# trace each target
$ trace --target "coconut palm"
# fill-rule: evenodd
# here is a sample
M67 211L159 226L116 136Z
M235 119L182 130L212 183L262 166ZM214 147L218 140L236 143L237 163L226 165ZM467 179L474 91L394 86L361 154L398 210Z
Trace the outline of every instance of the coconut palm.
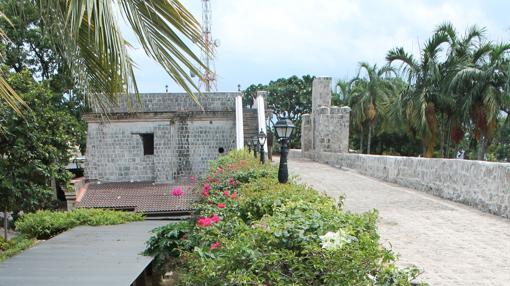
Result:
M89 97L90 101L104 107L106 103L115 101L119 93L138 92L133 70L134 63L128 52L129 43L124 39L114 10L117 6L121 15L128 22L147 55L159 63L176 83L183 87L186 92L196 100L192 92L198 89L188 72L200 75L200 68L205 68L197 56L184 41L183 37L191 41L202 50L206 51L207 47L201 36L201 28L194 16L177 0L33 0L40 8L40 16L53 42L56 52L60 54L71 71L77 88ZM0 77L0 98L13 108L17 108L17 104L20 100L4 79Z
M374 128L378 118L381 114L382 102L385 102L394 91L391 80L388 80L393 70L390 66L384 66L378 69L377 65L371 65L365 62L361 62L359 65L359 69L358 76L351 82L357 88L353 90L353 99L351 107L353 108L352 112L356 122L360 122L362 127L364 122L366 122L368 128L367 149L367 154L371 154L371 141ZM360 76L363 71L367 74Z

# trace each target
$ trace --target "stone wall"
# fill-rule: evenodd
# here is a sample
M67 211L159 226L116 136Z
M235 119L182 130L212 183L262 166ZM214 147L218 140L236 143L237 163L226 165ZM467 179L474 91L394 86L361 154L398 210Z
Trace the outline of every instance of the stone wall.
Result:
M434 159L409 157L366 155L343 153L317 152L303 152L304 156L323 163L338 167L353 169L362 174L407 187L423 191L427 193L474 207L480 210L508 218L510 218L510 164L467 160L447 159ZM291 150L291 157L302 156L301 151Z
M95 180L116 182L131 181L145 181L168 182L192 175L200 175L207 170L209 161L219 157L219 149L223 148L225 153L235 148L235 121L226 119L202 120L194 120L190 118L182 118L177 120L148 122L115 122L105 123L89 122L88 127L85 175L89 180ZM139 133L154 133L154 155L144 155L142 141Z
M236 92L210 92L200 96L196 96L201 105L197 104L187 93L141 93L138 98L133 94L121 96L117 104L106 108L107 112L116 113L141 112L178 112L209 111L235 111L235 96L239 94ZM95 106L92 111L99 114L102 110L99 106Z

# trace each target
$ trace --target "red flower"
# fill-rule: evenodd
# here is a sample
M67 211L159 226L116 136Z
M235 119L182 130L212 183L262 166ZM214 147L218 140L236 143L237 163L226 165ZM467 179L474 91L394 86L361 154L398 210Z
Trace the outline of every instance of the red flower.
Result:
M216 205L218 206L216 207L221 208L225 208L226 205L222 203L220 203Z
M236 181L232 176L229 180L229 185L234 186L238 183Z
M210 246L210 250L212 250L220 247L220 242L216 242L214 243Z
M174 187L171 192L171 194L174 196L178 196L176 197L183 195L183 192L181 187Z
M213 221L211 218L204 217L200 217L197 221L197 225L201 227L207 227L211 225Z
M204 190L202 194L203 196L208 197L209 197L209 191L208 190Z
M215 223L219 223L221 219L220 218L217 214L215 214L211 216L210 220Z
M232 200L233 199L237 198L237 193L234 192L231 196Z
M227 197L231 196L230 195L229 191L227 189L226 192L225 190L223 194Z

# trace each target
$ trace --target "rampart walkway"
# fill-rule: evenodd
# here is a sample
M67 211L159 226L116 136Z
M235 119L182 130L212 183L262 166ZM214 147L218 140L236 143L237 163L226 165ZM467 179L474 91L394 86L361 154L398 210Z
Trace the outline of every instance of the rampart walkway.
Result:
M379 228L382 243L387 247L392 248L401 255L399 264L403 266L413 264L423 269L424 273L418 280L428 282L431 286L445 285L510 286L510 220L484 213L469 207L413 190L361 175L345 169L339 169L305 159L289 159L289 167L291 175L299 175L300 180L333 197L345 196L345 209L354 212L363 212L376 208L379 212Z

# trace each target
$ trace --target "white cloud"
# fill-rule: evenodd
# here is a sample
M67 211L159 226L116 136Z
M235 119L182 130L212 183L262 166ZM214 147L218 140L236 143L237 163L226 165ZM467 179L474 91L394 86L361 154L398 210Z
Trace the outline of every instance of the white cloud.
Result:
M380 1L356 0L212 0L213 18L213 36L221 41L216 60L216 67L219 74L219 90L233 90L239 82L244 86L252 83L265 82L283 76L308 74L341 77L355 74L357 61L367 61L374 63L383 63L386 52L396 46L402 46L407 49L416 52L424 43L437 25L446 21L451 21L461 33L470 25L476 24L487 27L490 33L489 38L495 40L508 39L508 26L505 15L500 11L508 10L509 5L500 1L460 0L441 1L437 0L384 0ZM169 81L168 76L161 74L161 69L156 69L137 52L135 58L143 63L137 73L144 80L139 82L142 91L151 91L144 87L163 86L162 79ZM184 0L183 2L201 20L200 0Z

